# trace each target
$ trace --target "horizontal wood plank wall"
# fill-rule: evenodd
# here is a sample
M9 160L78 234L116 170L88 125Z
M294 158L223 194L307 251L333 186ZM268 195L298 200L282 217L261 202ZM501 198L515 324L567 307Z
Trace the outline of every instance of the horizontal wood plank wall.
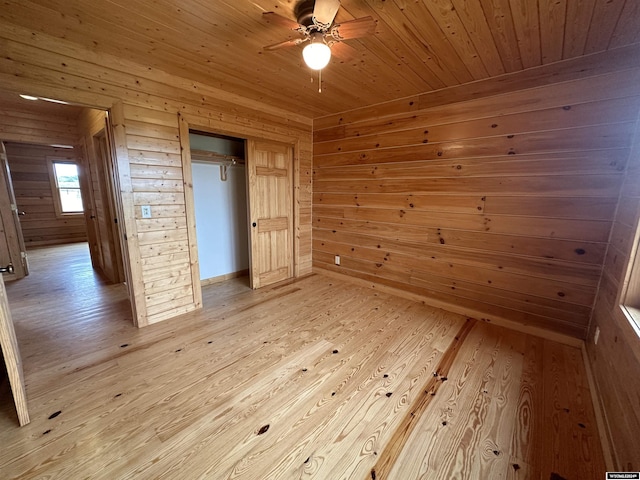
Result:
M149 324L192 310L197 307L192 283L184 188L177 114L159 112L125 105L124 111L131 180L145 294L146 309ZM150 205L153 218L143 219L141 213L141 205Z
M432 103L427 94L413 107L407 99L314 120L314 265L422 295L435 304L489 320L518 322L526 328L539 327L581 339L585 337L605 255L605 251L640 104L640 72L637 54L612 71L565 82L520 90L500 94L500 88L489 89L477 99L448 104L441 101L446 95L440 92ZM452 91L452 99L465 97L458 87ZM341 266L334 266L334 255L341 255ZM482 91L482 85L470 84L473 91Z
M77 160L73 150L40 145L13 143L7 142L6 148L18 209L26 214L20 217L21 226L26 246L51 245L87 241L84 215L71 215L57 216L54 207L52 186L47 158L52 157L59 159Z
M73 146L78 138L77 112L73 109L66 110L60 106L59 113L48 112L44 113L36 110L29 101L9 101L0 97L0 140L42 145L64 145Z
M640 449L638 445L638 433L640 429L640 337L638 331L634 329L620 307L619 300L638 225L638 215L640 208L640 122L636 128L634 145L629 159L627 173L623 186L607 253L601 282L594 309L593 317L586 346L589 362L595 379L613 453L616 471L640 471ZM600 331L598 343L594 344L594 335L597 327Z
M187 299L192 298L191 283L187 282L182 257L186 218L184 212L184 189L178 137L178 112L186 116L191 125L203 126L210 130L254 138L262 138L292 143L295 147L296 270L297 276L311 273L311 120L305 116L268 106L227 93L219 88L195 82L104 54L98 54L62 39L40 34L34 35L28 30L0 21L0 47L4 55L0 65L0 79L6 89L108 109L118 102L123 102L123 124L117 126L125 131L124 150L117 149L120 155L129 155L132 195L124 195L133 203L125 205L125 214L140 216L139 205L151 205L154 212L162 215L149 220L135 219L136 231L127 231L129 248L139 248L140 264L132 267L137 276L131 282L144 284L144 295L135 295L134 308L138 313L137 324L142 326L172 317L197 307ZM158 263L172 259L160 268Z

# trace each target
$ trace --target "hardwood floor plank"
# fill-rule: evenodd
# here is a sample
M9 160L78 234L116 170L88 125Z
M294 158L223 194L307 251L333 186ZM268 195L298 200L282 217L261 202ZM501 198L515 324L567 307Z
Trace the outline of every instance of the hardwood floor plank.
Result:
M552 472L573 479L571 472L595 479L605 471L580 350L433 308L335 277L318 274L253 291L243 277L203 288L203 309L140 330L133 326L125 285L107 285L90 268L87 244L76 244L30 250L31 276L6 286L23 358L31 424L18 428L6 383L0 382L0 478L25 478L199 478L251 480L278 479L369 479L374 469L377 479L410 480L425 478L548 478ZM434 383L436 395L421 396ZM577 442L579 449L562 448ZM423 414L416 415L421 401Z

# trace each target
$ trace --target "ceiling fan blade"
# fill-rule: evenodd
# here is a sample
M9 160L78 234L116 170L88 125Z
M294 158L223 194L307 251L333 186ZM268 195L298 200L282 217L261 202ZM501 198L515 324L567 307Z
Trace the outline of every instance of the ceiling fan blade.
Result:
M274 44L263 47L263 50L271 51L274 50L295 46L306 41L306 39L300 38L301 39L296 39L288 40Z
M340 0L316 0L313 12L313 18L314 22L318 25L329 27L333 21L340 7Z
M263 12L263 18L269 22L275 25L281 26L293 30L298 30L301 28L298 23L288 18L282 16L274 12Z
M358 50L345 43L341 42L336 42L331 45L331 49L332 55L344 62L348 62L354 59L358 54Z
M343 40L363 37L363 36L375 34L375 30L377 25L375 21L372 17L363 17L361 18L345 22L344 22L335 26L331 29L331 35L338 40Z

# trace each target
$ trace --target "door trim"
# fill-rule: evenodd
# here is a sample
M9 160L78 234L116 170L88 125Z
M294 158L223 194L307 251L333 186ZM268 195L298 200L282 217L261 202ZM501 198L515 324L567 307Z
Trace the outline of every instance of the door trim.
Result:
M181 152L185 201L185 211L187 219L187 227L188 243L192 285L193 299L196 308L202 308L202 294L196 230L195 203L193 188L193 179L190 148L189 129L189 125L183 115L178 114L179 120L179 136Z
M293 278L297 278L299 274L300 210L299 202L300 180L300 138L293 136L285 135L273 132L267 132L249 127L245 130L220 128L212 127L202 123L201 119L180 113L178 113L180 129L180 142L182 147L183 165L183 177L185 185L185 200L193 202L193 179L191 169L191 159L190 150L184 147L185 143L184 138L188 139L189 130L196 130L213 134L230 136L246 140L277 142L290 146L292 153L291 158L292 164L291 197L293 204L293 229L292 248ZM197 253L197 241L195 237L195 209L186 207L187 225L194 225L193 237L189 232L190 243L192 237ZM192 284L195 292L197 284L201 299L201 284L198 272L198 280ZM247 168L247 187L249 189L248 172ZM248 215L248 229L251 229ZM188 168L184 169L184 164L188 164ZM247 194L247 201L249 207L249 198ZM251 268L251 259L249 267Z

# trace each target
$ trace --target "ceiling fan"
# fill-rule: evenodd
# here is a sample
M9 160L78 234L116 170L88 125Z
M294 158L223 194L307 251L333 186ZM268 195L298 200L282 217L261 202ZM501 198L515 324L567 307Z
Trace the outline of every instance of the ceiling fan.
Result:
M294 7L295 21L274 12L264 12L263 17L272 23L300 33L303 37L288 40L264 47L265 50L272 50L299 45L306 42L310 42L303 50L303 58L305 62L311 69L320 70L324 68L330 60L332 52L338 57L347 60L354 56L355 50L341 41L375 34L376 23L372 17L364 17L334 25L335 18L340 6L340 0L301 0Z

